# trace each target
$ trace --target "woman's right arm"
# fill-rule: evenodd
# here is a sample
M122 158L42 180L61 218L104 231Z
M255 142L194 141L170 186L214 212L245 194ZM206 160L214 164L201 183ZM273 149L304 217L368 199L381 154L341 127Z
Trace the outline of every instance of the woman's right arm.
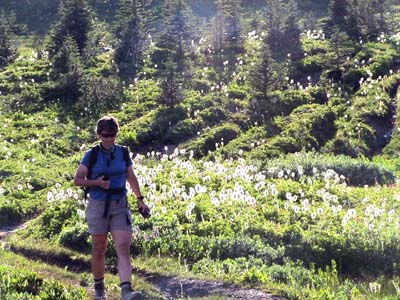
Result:
M86 177L88 173L88 169L84 164L80 164L76 172L74 179L74 185L78 186L89 187L99 187L105 189L109 189L110 181L106 180L108 181L103 180L103 177L94 179L87 179Z

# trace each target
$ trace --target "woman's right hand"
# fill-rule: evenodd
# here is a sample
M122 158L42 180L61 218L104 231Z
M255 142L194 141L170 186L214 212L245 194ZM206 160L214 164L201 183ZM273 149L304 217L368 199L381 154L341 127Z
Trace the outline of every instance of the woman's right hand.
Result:
M95 180L97 180L97 186L105 190L108 190L110 187L110 180L105 180L104 176L101 177Z

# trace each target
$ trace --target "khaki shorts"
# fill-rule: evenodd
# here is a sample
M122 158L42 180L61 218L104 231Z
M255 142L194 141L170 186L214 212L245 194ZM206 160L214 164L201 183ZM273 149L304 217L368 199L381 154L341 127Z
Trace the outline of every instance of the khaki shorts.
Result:
M101 201L93 199L90 199L86 209L86 220L88 224L89 232L91 234L106 234L114 230L121 230L128 231L132 232L132 218L131 214L130 205L126 197L118 201L114 200L113 199L110 203L109 213L108 218L103 218L103 216L105 205L105 201Z

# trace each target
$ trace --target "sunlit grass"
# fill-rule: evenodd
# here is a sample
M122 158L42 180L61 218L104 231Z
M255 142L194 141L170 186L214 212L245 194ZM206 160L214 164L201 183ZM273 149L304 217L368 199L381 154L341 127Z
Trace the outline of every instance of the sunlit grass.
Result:
M42 241L39 245L37 240L28 238L21 239L17 234L11 236L5 241L1 241L0 260L0 265L11 267L16 270L29 270L38 274L43 278L56 280L68 285L75 286L81 286L87 289L89 296L92 292L93 286L93 277L89 269L77 271L69 270L67 262L64 267L50 263L58 259L57 263L63 263L62 258L67 258L81 262L86 265L90 265L90 255L86 255L49 242ZM108 292L109 299L114 300L119 299L120 290L119 286L120 282L118 275L108 272L105 275L105 280ZM157 288L140 277L133 275L132 285L135 289L143 291L148 295L157 298L160 296ZM37 257L25 257L29 253L34 255L35 252ZM54 257L48 262L42 261Z

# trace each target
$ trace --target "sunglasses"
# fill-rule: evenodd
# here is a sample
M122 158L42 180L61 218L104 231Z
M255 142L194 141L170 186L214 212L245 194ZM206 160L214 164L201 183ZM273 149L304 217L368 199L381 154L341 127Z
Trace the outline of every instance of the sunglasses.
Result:
M104 138L114 138L116 137L116 133L110 133L112 134L106 133L100 133L100 136Z

